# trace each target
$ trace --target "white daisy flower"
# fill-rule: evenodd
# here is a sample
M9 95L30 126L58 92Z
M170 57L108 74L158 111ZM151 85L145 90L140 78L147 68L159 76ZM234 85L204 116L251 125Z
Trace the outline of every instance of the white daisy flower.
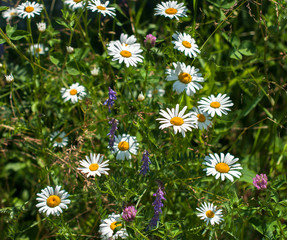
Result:
M151 98L155 95L157 95L161 97L162 96L165 94L165 90L161 88L157 87L159 88L157 88L147 90L147 97Z
M227 94L222 95L221 93L216 96L212 95L207 98L203 97L198 103L199 104L198 108L204 112L208 112L213 118L215 114L222 116L222 113L226 115L227 115L227 111L230 111L229 107L233 106L234 105L230 99L231 98L225 95Z
M119 238L124 239L128 237L128 235L125 228L122 228L120 214L111 213L113 214L109 215L107 219L101 221L99 232L101 233L101 239L108 240L112 240L117 239ZM114 230L119 227L120 229L115 233L114 234Z
M218 224L223 220L222 217L222 209L216 210L218 208L211 203L208 203L208 204L204 202L201 206L200 208L195 208L200 212L196 215L201 219L205 221L207 225L208 225L210 221L211 225Z
M18 15L17 10L16 8L10 8L7 10L2 12L2 17L6 19L8 21L9 21L14 17Z
M206 128L211 127L212 123L210 120L211 120L210 116L206 113L203 112L195 107L192 108L193 111L191 111L192 115L191 117L194 118L197 123L197 125L200 130L204 129L208 129Z
M142 62L143 56L140 55L140 54L143 50L140 49L140 45L135 44L131 45L123 46L120 41L113 41L111 45L110 43L108 46L108 54L113 57L112 61L117 61L118 59L119 63L120 63L124 62L127 67L132 66L137 66L138 61L139 62Z
M5 78L8 83L12 83L10 82L14 81L14 78L12 74L12 73L8 75L5 75Z
M222 152L219 157L219 155L215 153L205 157L206 162L202 163L208 167L203 170L206 171L207 176L211 175L216 177L214 178L218 179L220 176L222 181L224 181L226 176L229 180L233 182L234 180L233 176L240 179L241 173L237 170L241 170L242 168L240 164L233 164L235 163L240 159L238 158L234 158L234 156L229 153L228 152L225 156Z
M61 147L61 148L67 145L68 143L68 137L66 137L66 133L63 131L64 132L57 131L52 134L51 133L50 141L54 141L53 146L54 147Z
M84 6L83 4L84 0L65 0L64 3L68 5L68 7L72 9L73 10L80 8L83 8Z
M38 23L36 23L37 27L39 32L45 32L46 28L46 23L42 22Z
M63 99L64 97L64 102L71 100L72 103L75 103L79 101L77 100L82 100L85 95L86 95L85 88L82 86L78 84L80 83L74 83L76 84L72 84L68 89L64 88L61 89L62 97Z
M177 134L177 132L181 132L183 136L184 137L185 137L185 133L187 130L192 131L192 128L196 128L196 120L189 117L193 114L191 113L184 114L187 108L187 106L185 106L179 113L179 104L177 104L175 109L173 108L170 110L168 107L167 110L168 111L160 110L160 115L161 115L165 118L161 118L155 119L160 121L160 124L162 124L159 128L159 129L163 129L172 126L174 130L174 133Z
M35 44L30 46L30 50L28 51L32 52L32 55L35 56L35 55L37 56L45 54L45 52L49 50L49 48L48 47L44 47L44 45L42 44Z
M135 46L139 48L140 48L140 44L135 42L137 41L137 40L134 35L128 36L128 34L126 34L122 33L120 37L120 40L113 41L109 42L109 45L107 46L111 46L113 45L117 42L121 42L119 43L123 46Z
M171 36L176 40L171 42L176 45L174 47L174 48L182 52L184 52L185 55L191 57L189 58L196 57L200 52L200 51L197 44L196 45L195 41L189 34L176 32L176 33Z
M63 190L60 191L61 187L62 186L56 186L55 190L51 187L49 186L44 189L41 190L41 193L37 193L38 198L35 199L40 202L35 206L40 209L39 210L40 213L46 213L47 216L51 215L50 214L59 216L63 211L62 210L62 209L66 209L68 208L67 204L71 204L69 198L68 200L69 194Z
M88 9L92 11L93 12L97 11L105 16L106 16L106 14L112 17L114 17L116 15L115 12L115 8L113 7L108 7L109 3L109 1L106 1L103 5L100 0L91 0L91 2L89 2Z
M175 70L169 69L166 70L166 74L169 74L166 78L167 81L175 81L173 85L173 90L177 92L179 94L183 92L185 90L187 95L189 96L193 96L196 91L202 88L202 86L197 82L204 82L204 79L200 73L198 73L199 69L197 69L193 66L186 66L185 63L177 62L178 63L173 63Z
M169 1L167 2L163 2L157 5L155 9L156 12L155 15L159 15L167 17L171 18L169 19L175 18L178 20L180 19L177 17L182 17L187 16L186 13L187 9L184 5L183 3L179 3L176 1Z
M94 154L90 153L90 159L87 155L85 160L80 161L80 165L84 167L82 168L76 168L79 170L83 172L84 173L88 173L87 177L91 176L94 177L97 175L97 176L101 176L101 174L105 174L108 175L110 174L106 171L111 170L108 168L108 164L109 160L102 162L103 160L103 156L100 156L100 154Z
M27 2L20 4L17 8L17 10L19 17L23 18L23 19L27 17L30 18L35 16L36 15L40 15L41 12L43 7L42 6L42 5L35 2L33 2L27 1Z
M139 143L137 143L136 137L131 136L126 134L121 135L115 136L115 140L114 145L112 151L113 152L117 154L116 157L117 160L123 160L127 159L128 160L132 158L132 154L136 155L137 153Z

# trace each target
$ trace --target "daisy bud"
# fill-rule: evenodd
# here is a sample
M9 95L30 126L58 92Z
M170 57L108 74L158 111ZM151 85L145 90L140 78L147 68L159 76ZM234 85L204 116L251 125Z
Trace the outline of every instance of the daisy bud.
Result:
M151 34L149 34L145 37L147 38L144 40L145 45L147 48L151 48L155 46L156 38L156 37Z
M99 69L97 67L93 67L93 69L91 71L92 76L98 76L99 72Z
M122 217L125 221L130 222L134 220L136 216L137 212L137 211L134 206L130 206L128 207L127 207L123 210Z
M45 32L46 28L46 23L40 22L41 23L36 23L37 27L39 32Z
M0 62L0 68L4 67L3 66L2 62L1 64Z
M143 102L145 98L142 92L138 95L138 101L142 102L142 100Z
M258 189L256 190L266 189L267 187L267 180L268 182L267 176L266 174L262 174L258 175L258 173L254 179L253 177L253 185Z
M11 83L14 79L13 75L11 74L9 75L5 75L6 81L9 83Z
M69 54L73 53L74 52L74 48L70 46L66 46L66 49Z

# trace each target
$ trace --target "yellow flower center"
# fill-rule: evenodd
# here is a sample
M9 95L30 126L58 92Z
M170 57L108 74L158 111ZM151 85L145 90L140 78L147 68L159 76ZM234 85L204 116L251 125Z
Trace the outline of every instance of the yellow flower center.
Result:
M56 140L56 142L60 143L64 140L60 137L57 137Z
M116 221L110 224L110 228L114 231L115 228L123 225L120 223L117 222L119 221Z
M187 48L191 48L191 43L187 41L183 41L182 44L183 46Z
M49 207L53 208L57 206L61 203L61 200L59 196L56 195L52 195L48 197L47 202L46 202Z
M91 171L95 171L98 170L99 166L97 163L94 163L90 165L89 168Z
M173 15L177 13L179 11L177 9L173 8L169 8L165 10L165 13L171 15Z
M228 173L230 169L231 168L227 165L229 164L223 163L219 163L217 164L216 164L215 168L218 172L223 173Z
M70 95L76 95L77 94L77 90L75 89L71 89L70 91Z
M10 12L10 16L15 16L16 14L16 12Z
M36 52L40 53L42 50L41 48L36 48Z
M120 141L122 142L119 142L118 146L119 150L124 151L128 150L129 148L129 143L125 141Z
M212 108L218 108L222 105L218 102L216 100L215 102L211 102L210 105Z
M97 6L97 9L102 10L106 10L106 7L102 6Z
M214 216L215 215L213 211L209 210L207 211L206 212L206 216L209 218L213 218Z
M197 114L198 121L201 122L205 122L206 118L203 114Z
M131 52L130 52L126 50L122 50L120 53L123 57L128 58L132 56Z
M172 125L181 126L184 122L182 118L180 117L173 117L170 121L170 122Z
M29 13L34 11L34 7L30 6L27 6L25 9L25 11Z
M78 3L82 1L83 0L72 0L76 3Z
M192 76L189 74L185 72L183 72L179 74L178 77L179 81L185 84L187 84L191 82L192 80Z

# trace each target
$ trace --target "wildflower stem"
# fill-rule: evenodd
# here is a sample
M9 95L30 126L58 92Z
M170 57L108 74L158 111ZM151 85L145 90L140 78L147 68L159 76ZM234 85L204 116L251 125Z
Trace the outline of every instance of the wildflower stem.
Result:
M207 43L211 38L223 24L233 13L239 9L242 5L248 1L249 0L246 0L244 1L236 8L232 10L230 14L228 14L228 15L216 28L207 39L203 44L200 49L201 51Z
M132 229L138 233L139 235L140 233L140 236L147 240L149 240L149 238L142 234L141 231L139 231L136 227L132 225L133 226L126 226Z
M49 70L34 62L25 56L22 52L17 49L17 48L12 42L6 35L0 27L0 35L10 46L11 47L22 57L32 65L32 69L35 65L36 66L47 72L51 73L51 74L55 75L58 73L54 72L53 72Z
M32 32L31 27L31 19L29 18L27 18L27 25L28 31L30 34L31 39L30 46L30 58L32 62L33 60L32 52L34 52L35 57L36 55L36 53L34 48L34 44Z
M105 52L106 50L106 48L102 38L101 31L101 14L99 14L99 21L98 26L99 30L98 34L101 42Z
M43 6L43 10L46 16L48 22L51 27L52 25L52 24L48 14L43 0L41 0L42 6Z

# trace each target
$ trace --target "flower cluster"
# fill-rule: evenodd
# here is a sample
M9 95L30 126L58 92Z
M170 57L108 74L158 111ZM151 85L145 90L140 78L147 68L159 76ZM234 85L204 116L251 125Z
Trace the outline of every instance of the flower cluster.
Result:
M137 212L137 211L134 206L129 206L127 207L123 210L122 217L125 221L130 222L134 220L136 216Z
M258 173L254 179L253 177L253 184L257 189L258 190L266 189L267 187L268 180L267 175L262 173L263 174L258 175Z

